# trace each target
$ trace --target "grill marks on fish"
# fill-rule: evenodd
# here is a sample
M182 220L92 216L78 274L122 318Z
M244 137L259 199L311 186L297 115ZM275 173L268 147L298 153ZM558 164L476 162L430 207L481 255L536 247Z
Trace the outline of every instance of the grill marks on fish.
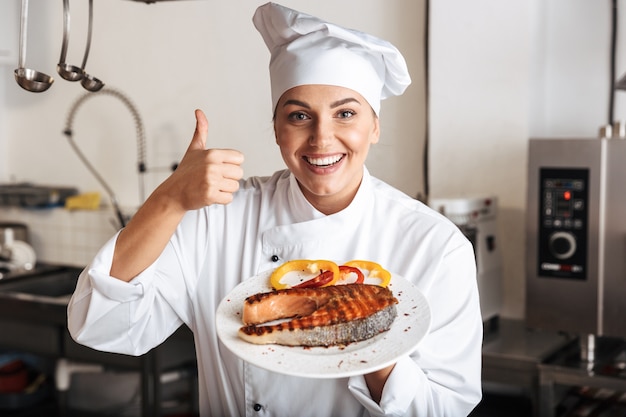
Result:
M242 339L255 344L265 344L272 343L293 346L327 346L348 343L367 339L389 329L397 315L396 306L397 300L389 289L373 285L359 284L349 284L319 288L299 289L288 289L256 294L247 298L244 303L243 320L246 325L239 330L239 335ZM291 318L291 320L273 324L259 325L271 321Z

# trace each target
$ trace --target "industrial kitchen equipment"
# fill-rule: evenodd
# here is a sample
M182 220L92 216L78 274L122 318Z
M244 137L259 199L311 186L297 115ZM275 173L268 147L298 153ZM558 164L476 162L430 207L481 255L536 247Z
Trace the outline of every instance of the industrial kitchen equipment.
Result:
M500 242L497 237L497 197L456 198L446 198L432 199L428 204L433 208L443 214L459 227L473 244L477 263L477 278L483 322L487 323L498 318L502 307L502 264L500 246Z
M531 139L529 145L526 239L526 318L528 326L582 335L595 336L626 337L626 191L626 140L602 138L598 139Z

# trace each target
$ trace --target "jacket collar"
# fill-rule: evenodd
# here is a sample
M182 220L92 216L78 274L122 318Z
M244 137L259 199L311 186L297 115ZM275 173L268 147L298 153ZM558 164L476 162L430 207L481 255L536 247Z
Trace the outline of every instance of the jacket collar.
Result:
M348 207L337 213L330 215L325 215L313 207L304 196L294 176L290 174L287 185L286 196L288 200L288 208L291 212L289 217L295 219L295 223L273 227L262 233L262 239L264 251L274 252L278 249L308 252L311 248L320 246L320 242L338 241L343 242L342 236L353 235L355 230L359 228L366 211L373 203L373 190L371 177L368 171L364 168L363 179L355 197Z

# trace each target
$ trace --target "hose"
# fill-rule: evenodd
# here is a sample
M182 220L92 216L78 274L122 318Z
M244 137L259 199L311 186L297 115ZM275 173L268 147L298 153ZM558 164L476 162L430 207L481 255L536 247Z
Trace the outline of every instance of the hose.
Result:
M79 97L70 108L63 133L67 138L72 148L79 158L105 190L108 194L121 226L125 227L126 221L120 207L116 196L112 189L97 171L77 145L73 137L73 132L72 127L77 111L80 107L87 99L98 96L107 95L112 96L120 100L129 110L135 123L137 142L137 166L139 174L139 189L141 201L145 200L145 189L143 179L143 175L146 171L146 143L143 123L139 113L136 107L126 95L120 91L109 87L106 87L101 90L96 92L88 92Z

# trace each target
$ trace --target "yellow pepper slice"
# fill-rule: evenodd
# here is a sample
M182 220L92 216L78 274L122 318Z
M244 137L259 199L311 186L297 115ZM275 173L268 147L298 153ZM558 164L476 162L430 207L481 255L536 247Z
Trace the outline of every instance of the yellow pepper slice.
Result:
M338 280L340 275L338 265L334 262L326 260L303 260L292 260L284 263L273 271L273 272L270 276L270 285L275 289L283 289L292 287L293 286L280 280L288 273L296 271L300 271L305 275L317 274L318 276L327 271L332 271L332 279L329 281L319 285L312 285L315 286L325 286L334 285Z
M378 285L382 287L387 287L390 282L391 278L391 273L385 269L379 264L371 261L361 260L353 260L348 262L344 263L344 265L355 267L361 270L364 274L366 278L376 278L381 281Z

